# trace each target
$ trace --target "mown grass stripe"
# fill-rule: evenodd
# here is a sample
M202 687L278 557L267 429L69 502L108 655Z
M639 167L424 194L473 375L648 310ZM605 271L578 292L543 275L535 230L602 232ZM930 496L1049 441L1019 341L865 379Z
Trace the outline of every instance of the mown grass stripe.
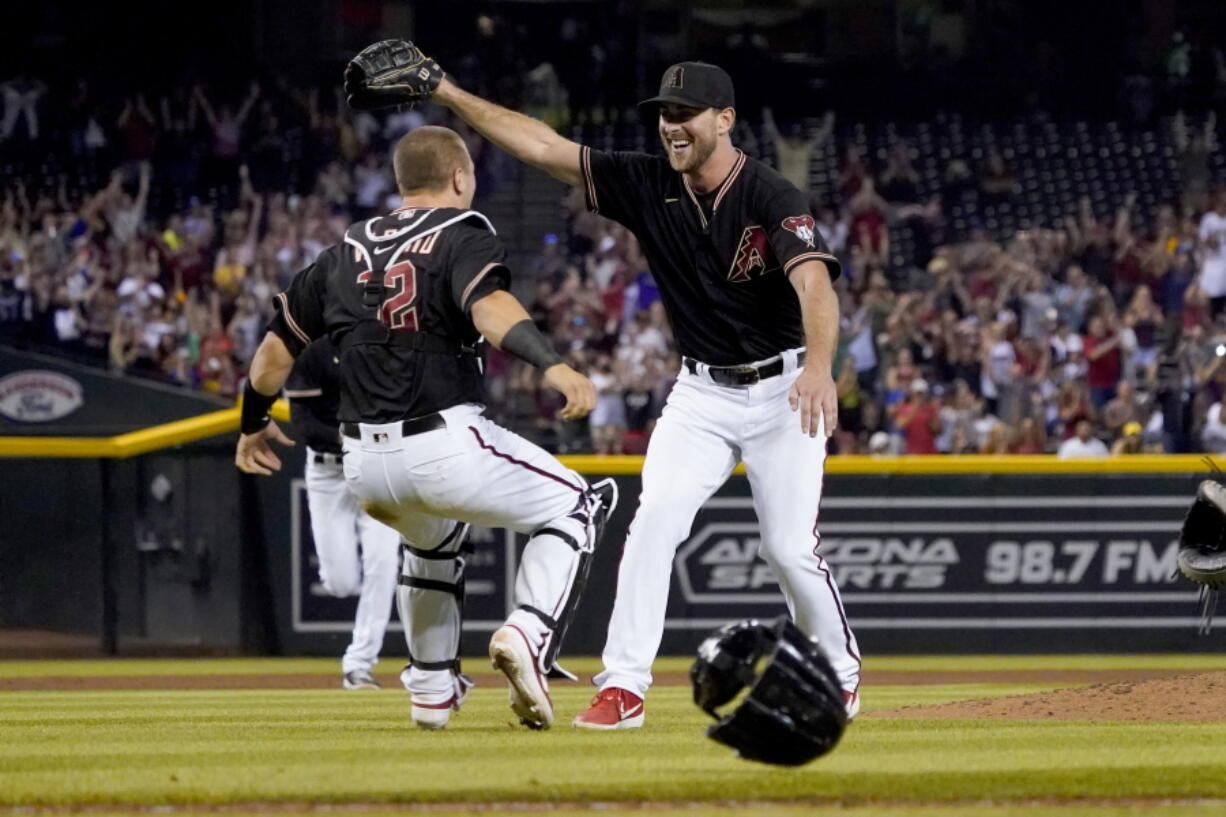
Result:
M232 804L284 801L387 803L658 801L831 799L851 803L880 800L928 802L973 800L1226 797L1226 731L1221 724L1193 724L943 721L861 718L834 753L800 770L779 769L744 762L702 735L710 719L692 705L688 687L666 687L651 691L646 729L615 734L570 730L564 719L585 706L592 692L584 685L557 685L554 698L563 722L552 732L534 734L514 725L502 688L479 686L445 733L423 733L410 726L404 691L349 693L339 690L1 693L0 707L0 807L99 804ZM1045 685L968 684L866 689L865 710L1034 691Z

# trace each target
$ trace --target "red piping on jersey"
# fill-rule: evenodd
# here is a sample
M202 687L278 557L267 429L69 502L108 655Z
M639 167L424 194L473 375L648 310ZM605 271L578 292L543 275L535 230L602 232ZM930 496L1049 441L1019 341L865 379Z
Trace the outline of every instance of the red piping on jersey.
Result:
M286 293L282 292L277 294L276 298L280 299L282 306L282 313L286 320L287 325L302 342L308 344L310 343L310 339L304 331L300 327L294 319L290 312Z
M703 228L707 229L708 223L700 203L691 188L687 178L682 175L683 185L699 216Z
M713 212L719 207L722 200L741 171L746 161L746 155L740 151L740 156L738 161L729 175L721 186L713 204Z
M465 288L460 299L460 305L462 310L466 310L468 298L473 290L488 273L492 269L502 265L498 262L491 262L484 267Z
M714 214L731 185L738 176L746 161L746 154L738 149L739 156L733 167L718 187L712 209L712 213ZM683 186L697 210L704 229L708 226L708 222L687 177L682 173Z
M469 430L473 433L480 447L495 456L557 482L581 494L582 490L578 487L555 475L534 466L526 462L514 458L509 455L499 451L485 442L480 433L474 426L468 426Z
M581 171L585 181L589 210L594 213L598 213L599 209L594 182L592 178L590 157L591 147L584 146L581 151Z
M783 269L785 273L789 272L793 266L808 260L828 260L837 261L836 257L827 253L815 252L807 252L799 255L793 258L784 265Z

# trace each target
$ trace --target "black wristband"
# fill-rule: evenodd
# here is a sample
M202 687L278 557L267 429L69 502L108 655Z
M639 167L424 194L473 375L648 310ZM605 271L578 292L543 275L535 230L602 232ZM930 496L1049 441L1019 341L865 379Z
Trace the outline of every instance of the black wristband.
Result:
M272 406L277 401L277 395L268 396L255 391L249 379L245 383L241 408L240 432L245 435L259 432L267 426L271 419L269 412Z
M535 325L531 319L524 319L507 331L499 347L504 351L542 370L563 362L552 343Z

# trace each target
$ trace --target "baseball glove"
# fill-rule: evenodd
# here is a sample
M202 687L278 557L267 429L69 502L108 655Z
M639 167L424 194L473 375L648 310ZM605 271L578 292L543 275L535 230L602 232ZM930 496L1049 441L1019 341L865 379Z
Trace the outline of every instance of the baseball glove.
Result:
M1219 590L1226 586L1226 487L1213 479L1200 482L1195 499L1185 518L1181 532L1177 562L1180 573L1201 587L1201 634L1209 632L1216 609Z
M393 39L378 42L366 47L349 62L344 73L344 88L348 103L354 109L369 110L415 103L427 99L438 86L445 74L437 63L425 55L411 42Z

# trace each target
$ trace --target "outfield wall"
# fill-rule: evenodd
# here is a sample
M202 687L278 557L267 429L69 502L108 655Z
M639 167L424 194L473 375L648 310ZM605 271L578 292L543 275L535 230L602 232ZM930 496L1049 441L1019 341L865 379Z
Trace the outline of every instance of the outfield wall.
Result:
M59 357L0 346L0 436L108 436L134 431L228 407L231 403L216 397L153 381L113 374L97 367L78 364Z
M1190 584L1174 575L1179 525L1198 477L1186 474L1086 474L885 475L831 474L821 512L822 553L842 592L848 617L866 651L883 652L1006 652L1222 650L1226 644L1221 634L1197 636L1197 595ZM690 652L705 633L731 619L785 612L773 573L757 556L758 532L745 476L735 476L698 514L691 536L675 556L663 650L671 653ZM284 642L310 650L311 636L345 631L350 604L319 595L313 571L304 489L296 480L291 493L292 533L289 599L292 636ZM501 531L477 530L478 552L468 567L467 649L480 651L479 637L495 628L508 607L506 591L524 540ZM574 653L598 653L612 602L621 543L639 486L637 476L618 476L625 502L612 520L568 647Z
M872 459L832 458L821 516L822 552L844 595L848 616L866 652L1226 651L1226 636L1197 636L1196 593L1175 574L1175 548L1181 518L1205 466L1195 457L1140 457L1111 461L1061 463L1049 457ZM328 598L317 584L299 452L287 454L287 470L271 479L243 477L231 465L235 409L110 439L0 437L0 627L99 633L102 644L122 650L170 645L249 653L330 654L344 648L353 601ZM688 653L707 631L729 620L784 611L773 575L756 556L757 530L746 478L739 473L703 508L675 560L663 650ZM591 581L566 649L573 654L599 653L613 597L620 547L639 492L638 458L576 457L568 464L594 478L609 472L619 480L623 499L593 566ZM469 563L465 651L475 652L508 610L507 592L523 541L502 531L475 530L476 553ZM397 625L387 647L394 654L403 652Z

